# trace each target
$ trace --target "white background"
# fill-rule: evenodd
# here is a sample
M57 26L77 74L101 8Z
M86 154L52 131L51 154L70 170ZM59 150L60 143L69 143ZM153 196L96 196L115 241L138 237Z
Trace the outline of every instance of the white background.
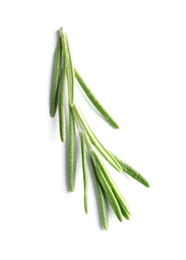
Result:
M46 259L125 259L129 260L142 259L186 259L185 245L186 223L185 225L186 169L185 159L186 151L186 104L185 100L186 74L186 2L177 0L173 1L158 0L154 1L94 1L69 0L37 1L8 1L2 0L0 4L0 134L0 260L20 259ZM114 130L96 113L77 86L76 91L76 98L93 129L105 145L142 173L151 182L151 188L147 189L124 174L118 173L110 167L110 171L129 204L132 211L132 217L130 221L119 222L109 207L110 222L108 231L104 231L101 227L95 190L90 176L89 199L89 215L84 214L83 203L83 187L80 148L78 144L78 160L76 189L73 194L68 191L66 152L66 146L60 142L57 116L54 120L49 117L49 100L53 60L58 28L64 26L69 38L74 63L90 87L121 125L120 130Z

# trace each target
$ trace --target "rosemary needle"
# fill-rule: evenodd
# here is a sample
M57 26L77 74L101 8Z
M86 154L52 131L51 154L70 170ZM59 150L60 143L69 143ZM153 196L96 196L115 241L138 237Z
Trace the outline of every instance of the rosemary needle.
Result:
M80 133L81 144L82 158L83 173L84 187L84 208L86 213L88 213L88 179L87 162L86 145L85 141L85 137L83 133Z
M150 184L149 183L142 175L129 165L120 159L115 155L112 153L111 153L117 160L120 164L124 172L126 173L136 180L142 184L147 187L150 187Z
M65 116L64 104L65 100L65 77L64 68L62 71L62 75L59 89L58 96L58 103L59 119L60 135L62 143L63 142L65 142L66 138L65 119L66 121Z
M69 105L69 146L70 170L70 191L74 191L75 187L76 175L76 138L75 125L74 118L71 107Z
M86 152L87 148L86 143L89 144L88 140L86 139L86 135L84 134L84 130L82 129L81 124L78 118L74 115L72 108L69 109L72 111L73 118L75 119L75 120L79 134L81 142L82 160L83 173L84 189L84 208L86 213L88 214L88 179L87 162L87 156Z
M83 127L87 133L92 143L100 152L105 158L116 170L121 171L122 171L122 169L120 165L114 157L108 152L107 153L107 149L102 145L100 141L98 143L98 138L95 138L95 136L90 128L88 124L85 120L80 111L76 106L75 104L73 107L73 110L75 114L79 119Z
M71 77L70 73L69 68L70 67L66 66L66 75L67 79L68 93L68 102L70 106L71 100Z
M96 184L98 192L100 204L102 218L103 226L105 230L108 230L108 209L106 197L105 193L100 184L97 178L97 175L96 177Z
M70 48L67 35L65 34L66 45L66 49L68 57L68 64L67 68L69 75L69 83L68 81L70 93L70 106L73 106L74 104L74 82L75 76L73 64L71 54Z
M102 221L104 229L107 230L108 228L108 207L107 202L106 195L98 179L96 174L96 170L93 162L91 156L90 159L91 164L95 179L97 189L99 198L101 213Z
M60 81L59 86L58 97L58 101L59 119L59 123L61 140L63 143L66 139L66 135L65 110L65 88L66 70L66 53L65 46L64 41L65 43L64 34L61 27L60 32L62 43L62 69Z
M76 68L75 69L75 76L80 85L87 96L92 103L96 108L110 124L111 125L115 128L119 128L119 126L116 122L106 110L98 100L92 92L88 87L80 75Z
M51 117L54 117L56 113L57 107L57 100L58 88L60 79L60 75L62 67L62 48L61 37L59 36L56 48L55 57L54 71L53 78L53 83L51 95L50 106L50 113Z

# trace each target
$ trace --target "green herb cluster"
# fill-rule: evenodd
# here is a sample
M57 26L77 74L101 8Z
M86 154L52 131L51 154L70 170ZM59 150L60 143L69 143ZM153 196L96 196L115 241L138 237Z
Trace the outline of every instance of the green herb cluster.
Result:
M68 96L69 118L69 158L70 168L69 177L70 191L74 191L75 187L76 175L76 127L78 131L81 143L84 190L84 204L85 212L88 213L88 175L89 167L91 167L95 180L99 197L102 220L104 229L108 230L108 201L120 222L123 218L130 219L131 212L128 205L111 176L101 158L101 154L117 171L126 173L147 187L149 187L149 184L145 178L130 166L107 149L101 142L92 130L75 101L74 89L75 83L79 84L91 102L103 117L107 120L109 124L115 128L119 128L117 123L98 100L86 84L73 64L70 48L67 36L61 27L59 34L56 50L52 90L51 94L50 111L51 117L54 117L58 108L59 120L60 136L63 143L66 139L66 120L67 120L65 111L66 91L66 84L68 87Z

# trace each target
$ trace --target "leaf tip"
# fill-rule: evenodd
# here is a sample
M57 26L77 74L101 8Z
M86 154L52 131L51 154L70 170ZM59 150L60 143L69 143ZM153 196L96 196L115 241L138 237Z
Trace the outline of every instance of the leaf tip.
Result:
M150 183L146 181L144 184L147 188L150 188Z
M116 123L112 126L116 129L119 129L121 127Z
M75 188L74 184L73 187L71 184L70 188L70 192L74 192Z
M85 213L88 214L88 209L89 208L85 207Z
M52 119L55 115L56 114L52 111L50 111L50 116Z
M108 225L106 223L104 226L104 230L108 231L106 230L108 230Z

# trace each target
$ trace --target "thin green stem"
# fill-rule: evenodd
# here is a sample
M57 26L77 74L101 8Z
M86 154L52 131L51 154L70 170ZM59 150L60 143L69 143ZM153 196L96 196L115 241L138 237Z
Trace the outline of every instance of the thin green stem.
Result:
M75 123L74 118L71 107L69 107L69 146L70 170L70 191L74 191L75 187L76 175L76 159L77 161L76 154L76 138Z
M107 121L115 128L119 128L119 125L117 123L107 111L102 105L98 99L97 99L93 93L86 84L79 73L76 68L74 68L75 72L75 76L80 85L87 96L92 103L100 113L106 120Z
M56 48L55 57L54 69L53 80L52 90L51 94L50 107L50 113L51 117L54 117L56 113L58 100L57 96L58 92L58 90L60 79L60 75L62 67L62 46L61 37L59 36Z
M76 105L74 105L73 108L74 113L79 119L81 123L88 135L90 140L92 143L100 152L105 158L116 170L120 171L122 170L120 165L117 161L111 154L107 152L107 150L98 139L92 131L88 124L82 115L82 114L79 109L78 109Z

